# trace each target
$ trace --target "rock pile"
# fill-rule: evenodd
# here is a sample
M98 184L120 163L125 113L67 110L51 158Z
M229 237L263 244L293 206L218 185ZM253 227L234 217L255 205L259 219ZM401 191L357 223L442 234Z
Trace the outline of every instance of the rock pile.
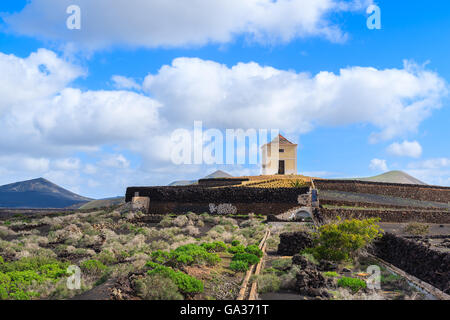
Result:
M300 231L298 232L284 233L280 235L280 242L278 248L278 255L287 256L292 256L307 248L313 247L313 239L311 234L307 232Z
M317 265L310 262L304 257L300 255L295 255L292 260L293 265L299 265L301 269L297 272L296 277L296 281L295 290L301 294L307 296L314 297L318 297L329 298L331 295L327 292L326 288L333 285L333 280L331 279L326 280L319 270Z

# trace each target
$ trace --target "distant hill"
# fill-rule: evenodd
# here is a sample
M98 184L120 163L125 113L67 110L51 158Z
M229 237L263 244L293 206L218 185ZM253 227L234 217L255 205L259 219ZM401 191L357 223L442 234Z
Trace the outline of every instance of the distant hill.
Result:
M358 178L354 179L356 180L372 182L397 183L402 184L408 184L425 185L427 184L415 178L404 172L400 171L391 171L377 176L365 178Z
M123 197L113 197L115 198L110 198L95 200L93 200L89 202L82 205L82 206L78 208L82 210L87 210L94 209L111 207L117 205L123 204L125 202L125 198Z
M81 196L67 190L43 178L13 183L8 185L0 186L0 207L5 208L34 208L38 209L47 208L53 208L57 209L70 207L76 204L82 204L91 201L92 199Z
M232 178L233 176L223 171L219 170L217 170L211 174L201 179L205 179L224 178ZM192 185L198 183L198 180L183 180L179 181L175 181L168 185L170 186L183 186Z
M213 173L203 178L204 179L208 179L225 178L233 178L233 176L223 171L219 170L218 170Z

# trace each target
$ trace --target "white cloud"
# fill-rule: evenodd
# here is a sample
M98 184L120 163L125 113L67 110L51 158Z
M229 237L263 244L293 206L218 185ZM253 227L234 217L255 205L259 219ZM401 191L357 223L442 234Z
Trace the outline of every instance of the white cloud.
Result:
M411 141L405 141L401 143L394 143L390 145L387 149L387 152L395 156L403 156L415 158L419 158L422 154L422 147L419 142L415 141L409 142Z
M307 73L299 73L261 66L256 63L240 63L230 68L219 63L193 58L178 58L170 65L163 66L157 74L151 74L146 77L143 87L145 91L165 106L161 110L162 116L178 126L182 126L203 119L205 126L217 128L272 128L283 129L289 132L309 132L317 125L330 126L339 126L360 123L368 123L381 130L370 137L372 142L391 139L417 130L420 123L431 114L432 110L441 107L441 100L447 93L447 83L435 73L407 62L402 69L390 69L380 70L368 67L350 67L343 69L337 74L324 71L313 76Z
M99 164L103 166L114 168L129 168L130 164L130 163L124 156L120 154L115 154L117 155L109 155L102 160Z
M376 171L384 171L382 172L388 171L388 168L386 160L378 159L372 159L369 166L370 169Z
M63 89L71 82L84 74L82 69L74 65L68 63L58 57L54 52L44 49L40 49L36 52L31 54L25 60L14 55L6 55L0 52L0 68L1 72L0 79L0 116L6 108L10 108L16 106L19 108L24 104L35 100L50 98Z
M450 168L450 158L437 158L433 159L428 159L423 161L412 163L409 166L410 168L415 169L433 169Z
M429 184L436 185L442 185L446 186L450 185L450 158L434 158L410 163L408 166L407 172L412 175L421 180Z
M134 79L122 76L116 75L112 77L113 84L116 89L126 89L137 90L141 90L141 85L138 84Z
M195 120L203 120L205 128L279 129L293 136L312 130L316 126L339 126L358 123L367 123L380 130L375 134L378 139L389 139L412 131L439 105L448 85L438 75L423 68L406 64L404 68L379 70L373 68L353 67L343 69L337 74L323 72L313 75L261 66L255 63L240 63L232 67L198 59L180 58L161 68L158 73L148 75L142 86L145 91L137 93L125 90L88 91L72 88L71 83L86 73L82 69L47 50L40 50L26 58L0 54L0 69L9 71L0 74L0 123L3 137L0 141L0 174L2 183L42 176L64 182L63 186L76 186L86 194L99 194L100 190L109 194L122 194L130 184L156 185L173 180L196 178L203 174L206 167L198 166L185 167L173 165L170 160L170 136L173 130L179 128L191 129ZM260 169L238 168L235 173L254 172ZM127 154L134 156L133 167Z
M64 159L58 159L53 162L53 165L55 169L59 170L63 170L67 171L72 170L76 170L80 168L80 163L81 163L80 159L74 158L66 158Z
M337 24L332 23L329 18L331 14L346 11L359 11L362 15L372 0L244 0L196 0L192 1L164 0L143 1L139 0L76 0L81 9L81 30L74 31L65 28L65 22L68 17L65 10L68 6L74 4L72 0L30 0L26 7L20 12L2 17L11 30L18 33L48 39L69 41L79 43L85 47L92 49L101 48L116 44L129 46L158 47L169 47L199 45L210 43L229 43L237 36L244 35L252 41L264 42L287 42L300 37L323 37L332 41L342 41L346 36Z

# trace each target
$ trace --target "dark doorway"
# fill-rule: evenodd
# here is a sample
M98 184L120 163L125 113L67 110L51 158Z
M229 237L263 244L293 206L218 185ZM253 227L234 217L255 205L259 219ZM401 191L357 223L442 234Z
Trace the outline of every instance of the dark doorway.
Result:
M279 169L278 174L283 175L285 174L285 162L284 160L280 160L279 163Z

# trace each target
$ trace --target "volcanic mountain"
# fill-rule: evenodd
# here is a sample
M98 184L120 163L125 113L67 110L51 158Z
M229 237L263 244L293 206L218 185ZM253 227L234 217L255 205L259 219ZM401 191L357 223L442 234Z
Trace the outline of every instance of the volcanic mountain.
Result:
M78 204L86 203L92 200L92 199L81 196L67 190L43 178L39 178L32 180L18 182L2 186L0 186L0 207L5 208L34 208L38 209L47 208L66 208Z

